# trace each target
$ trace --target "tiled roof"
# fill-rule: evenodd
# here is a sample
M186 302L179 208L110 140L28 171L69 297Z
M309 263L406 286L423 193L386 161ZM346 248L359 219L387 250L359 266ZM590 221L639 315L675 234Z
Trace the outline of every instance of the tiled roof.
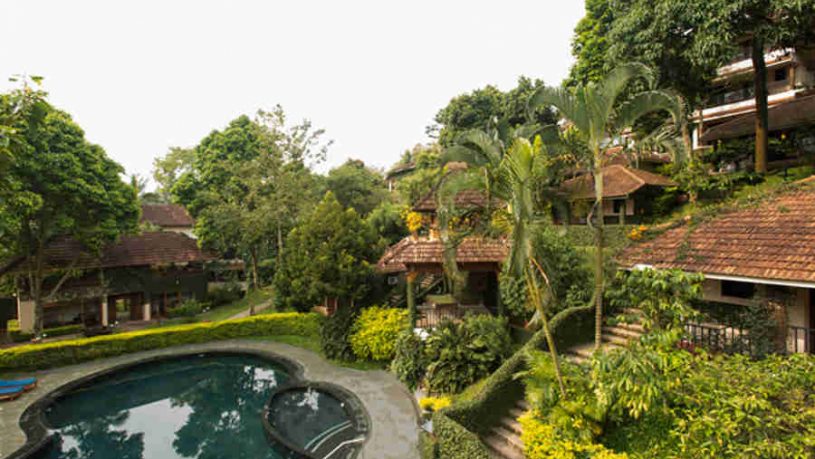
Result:
M142 207L142 214L141 221L153 224L160 227L190 227L194 226L194 221L184 207L176 204L144 204Z
M815 283L815 187L811 179L808 186L805 182L800 182L800 188L780 195L752 208L724 213L693 228L683 226L671 229L654 239L630 246L617 258L623 267L633 267L639 264L650 265L656 268L673 268L713 275L756 278L768 280Z
M485 194L481 191L477 190L461 190L456 196L454 200L454 205L458 208L465 209L486 207L487 201ZM435 190L428 194L414 205L413 210L417 212L433 212L437 211L436 194Z
M183 234L172 232L146 232L139 235L122 236L119 241L103 249L100 260L88 253L80 243L71 238L56 238L45 248L45 265L49 270L65 268L72 266L76 269L106 268L178 264L214 260L215 256L200 249L195 240ZM7 267L12 270L21 269L21 259Z
M623 197L635 192L645 186L658 186L663 187L676 186L675 182L661 175L620 165L611 165L603 168L603 194L605 198ZM560 189L569 195L573 200L594 199L594 176L590 172L578 177L564 181Z
M376 267L382 272L401 272L406 271L408 265L419 264L443 264L443 245L441 240L424 238L414 239L408 237L389 248L379 261ZM467 237L462 241L457 250L456 259L458 263L503 263L508 253L508 244L502 240L478 237Z

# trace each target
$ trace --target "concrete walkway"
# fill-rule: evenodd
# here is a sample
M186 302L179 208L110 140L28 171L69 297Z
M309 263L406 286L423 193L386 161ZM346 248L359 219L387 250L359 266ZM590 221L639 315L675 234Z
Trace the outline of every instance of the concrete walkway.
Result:
M255 305L254 310L255 314L270 308L272 307L272 300ZM247 309L241 312L229 317L228 320L245 318L250 317L250 311L251 309L247 307Z
M368 439L359 455L359 459L418 459L419 414L412 394L391 374L385 371L363 371L335 366L318 355L305 349L276 342L248 340L231 340L202 344L181 346L114 357L35 373L40 382L39 387L15 401L0 404L0 457L7 457L25 444L26 436L19 426L19 420L26 408L49 392L73 380L113 367L138 361L146 358L221 350L238 351L244 350L276 356L283 356L300 364L304 371L303 377L308 381L327 382L341 386L355 394L364 405L371 420L371 429ZM10 378L16 375L3 375ZM239 451L235 457L240 457Z

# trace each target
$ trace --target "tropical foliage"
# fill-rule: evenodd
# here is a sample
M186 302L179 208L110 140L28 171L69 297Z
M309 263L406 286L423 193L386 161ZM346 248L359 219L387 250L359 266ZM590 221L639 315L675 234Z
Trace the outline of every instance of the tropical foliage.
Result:
M391 361L395 354L397 338L409 327L408 311L403 309L391 309L374 306L363 310L359 315L353 326L351 335L349 339L353 351L357 358L365 360L382 361Z

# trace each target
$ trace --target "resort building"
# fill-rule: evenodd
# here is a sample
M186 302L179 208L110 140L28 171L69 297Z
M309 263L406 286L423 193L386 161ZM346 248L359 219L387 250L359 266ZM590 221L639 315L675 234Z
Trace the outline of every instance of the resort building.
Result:
M205 264L217 260L215 256L200 249L195 240L186 234L192 227L190 216L178 206L157 206L149 205L142 220L157 226L158 231L146 231L136 235L124 235L95 255L73 239L59 237L52 240L45 249L44 270L49 274L42 291L50 292L67 271L71 274L44 307L43 326L50 327L71 324L84 324L88 326L107 326L118 322L147 321L165 317L170 309L191 298L203 300L207 295L208 275ZM34 324L34 300L30 297L25 274L28 270L22 257L4 265L0 274L17 275L17 318L23 332L32 331ZM169 224L165 229L158 224Z
M145 204L141 206L142 214L140 223L150 228L155 230L176 232L187 235L191 238L195 238L193 231L195 222L184 207L176 204Z
M439 236L435 193L430 193L413 207L413 211L422 215L426 230L418 231L388 248L377 264L377 270L388 276L390 285L405 284L404 288L413 290L418 300L427 299L426 304L419 307L419 323L430 323L443 316L458 316L468 312L484 313L497 311L499 299L498 276L508 252L508 243L504 240L475 236L464 237L457 245L455 258L458 269L466 275L466 284L461 292L457 292L457 298L445 291L443 284L444 268L444 243ZM459 209L483 209L488 202L482 192L465 190L456 195L454 206ZM398 295L398 300L391 302L405 301L407 296ZM425 296L429 293L446 293L442 295Z
M726 311L745 307L756 301L766 302L775 313L781 344L789 352L815 352L815 176L801 183L795 188L765 200L758 205L722 213L695 226L683 225L668 230L652 239L628 247L618 258L621 267L628 270L649 267L660 269L676 269L705 275L703 298L707 305ZM713 332L720 337L733 336L733 331L720 324L707 324L707 333Z
M768 157L770 167L782 167L798 160L802 154L815 152L815 136L807 132L798 133L795 139L790 139L791 131L812 125L815 120L815 67L815 55L812 51L792 48L768 50L764 55L767 68L768 113L770 137L782 141L795 142L794 148L771 148ZM718 69L713 88L704 108L695 114L696 126L693 139L695 148L713 147L720 142L755 135L755 108L754 74L750 44L746 43L731 63ZM731 167L743 169L749 166L749 159L739 163L733 163Z
M603 167L603 216L605 224L617 224L638 223L645 217L652 215L655 205L668 187L677 187L676 183L664 176L643 170L619 164ZM572 224L585 224L588 213L595 200L594 174L586 173L577 177L564 181L560 189L570 202L568 221Z

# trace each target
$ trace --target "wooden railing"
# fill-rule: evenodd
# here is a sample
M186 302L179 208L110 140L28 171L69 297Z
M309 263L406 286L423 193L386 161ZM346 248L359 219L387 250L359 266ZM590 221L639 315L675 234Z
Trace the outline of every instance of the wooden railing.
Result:
M469 315L482 314L490 314L488 310L482 306L460 306L444 307L420 306L417 310L417 318L416 327L421 328L432 328L446 320L453 321L458 321Z

